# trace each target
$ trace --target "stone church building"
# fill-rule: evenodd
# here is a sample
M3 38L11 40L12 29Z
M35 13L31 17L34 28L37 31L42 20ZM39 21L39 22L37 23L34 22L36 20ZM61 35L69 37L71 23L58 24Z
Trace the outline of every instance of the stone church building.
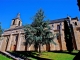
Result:
M78 18L76 16L75 18L67 17L65 18L57 19L55 20L51 20L49 26L50 24L51 30L50 31L55 34L58 33L62 34L61 35L54 39L54 41L57 45L50 43L49 45L45 45L41 46L41 50L44 51L46 51L51 50L49 51L58 50L67 50L66 45L64 33L64 25L63 21L65 20L70 21L71 25L72 23L74 35L72 36L74 36L72 40L73 40L73 44L74 50L80 50L80 39L79 41L80 37L80 23ZM31 45L27 47L24 45L25 40L24 36L24 32L21 19L20 18L20 14L18 14L16 18L12 19L11 25L9 29L5 30L3 34L1 35L4 37L3 40L0 41L0 51L34 51L35 50L34 45Z

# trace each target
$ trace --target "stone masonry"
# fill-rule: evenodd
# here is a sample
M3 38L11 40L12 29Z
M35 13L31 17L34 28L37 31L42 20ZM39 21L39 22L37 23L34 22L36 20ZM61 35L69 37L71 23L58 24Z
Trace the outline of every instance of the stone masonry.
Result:
M50 30L53 34L60 33L59 37L58 35L57 38L54 39L54 42L58 45L55 45L51 43L49 45L45 45L41 46L41 50L43 51L47 51L51 50L49 51L60 50L68 50L66 48L66 44L65 40L64 36L65 38L64 33L64 25L63 21L65 20L69 20L73 27L73 31L74 35L73 38L73 42L74 50L80 50L80 46L79 48L80 44L80 39L79 41L80 37L80 23L78 18L76 17L74 18L68 17L65 18L53 20L51 20L49 25L51 28L51 30ZM33 45L29 46L26 47L24 44L25 40L24 36L24 32L21 19L20 18L20 14L18 14L16 18L12 19L12 22L10 28L4 31L5 32L1 35L4 37L3 40L0 41L0 51L35 51L35 49Z

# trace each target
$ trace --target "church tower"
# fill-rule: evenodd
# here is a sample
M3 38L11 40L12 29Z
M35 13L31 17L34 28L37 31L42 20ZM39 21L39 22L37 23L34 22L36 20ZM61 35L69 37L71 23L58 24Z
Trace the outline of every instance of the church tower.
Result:
M16 18L12 19L12 22L10 28L15 28L21 26L22 26L22 22L20 18L20 13L18 13Z

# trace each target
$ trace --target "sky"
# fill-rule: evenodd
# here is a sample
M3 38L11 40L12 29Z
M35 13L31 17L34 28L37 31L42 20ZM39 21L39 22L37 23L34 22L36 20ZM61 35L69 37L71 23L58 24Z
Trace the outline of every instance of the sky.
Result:
M20 13L20 17L23 25L26 24L31 24L32 23L32 19L31 18L36 14L39 9L42 9L44 11L44 15L47 17L44 19L48 20L46 19L53 20L62 18L66 18L68 15L72 17L72 18L77 17L79 17L80 19L80 13L78 9L77 2L77 0L0 0L0 19L1 25L3 29L7 29L10 28L12 19L16 17L18 13Z

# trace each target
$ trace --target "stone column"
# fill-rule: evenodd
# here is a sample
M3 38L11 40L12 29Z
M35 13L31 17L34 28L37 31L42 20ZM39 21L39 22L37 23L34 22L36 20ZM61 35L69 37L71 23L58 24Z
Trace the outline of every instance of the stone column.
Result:
M58 46L52 43L50 43L50 51L56 50L56 46ZM55 29L54 25L54 23L52 27L51 25L51 30L50 30L53 34L54 35L56 36L54 30L55 30L54 27ZM56 37L52 40L56 43L57 40ZM53 48L52 49L52 47L53 47Z
M3 40L1 40L0 43L0 50L1 52L1 48L2 46Z
M2 46L3 40L4 36L3 38L1 35L0 40L0 51Z
M78 35L78 30L77 32L76 28L75 26L74 30L75 42L76 42L77 50L80 50L80 39Z
M12 40L12 34L11 34L8 42L7 51L10 51L10 48Z
M61 51L62 49L62 40L61 42L62 38L61 40L62 36L62 23L60 23L60 27L59 34L59 46Z
M17 46L16 51L20 51L21 39L21 31L18 36Z
M64 31L62 31L62 23L60 23L60 34L61 44L61 48L62 50L66 50L66 43L64 39L64 35L63 37L64 33Z

